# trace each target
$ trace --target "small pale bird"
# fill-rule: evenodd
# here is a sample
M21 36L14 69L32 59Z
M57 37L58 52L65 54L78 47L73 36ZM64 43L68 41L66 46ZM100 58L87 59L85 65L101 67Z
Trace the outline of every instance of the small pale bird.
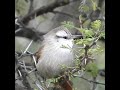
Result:
M46 78L50 78L58 76L63 74L67 69L64 69L61 67L65 66L69 67L74 66L74 54L72 50L72 49L74 45L73 39L75 38L79 38L82 36L76 35L72 35L69 30L65 27L63 26L59 26L61 27L58 27L52 30L46 34L44 35L44 39L40 48L36 54L37 60L38 62L36 66L37 67L37 71L38 71L41 77ZM69 89L64 89L67 90ZM70 88L69 90L71 90Z

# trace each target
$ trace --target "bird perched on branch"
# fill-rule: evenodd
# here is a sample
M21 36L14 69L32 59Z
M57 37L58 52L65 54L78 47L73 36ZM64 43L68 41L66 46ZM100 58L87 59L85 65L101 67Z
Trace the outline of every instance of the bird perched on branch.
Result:
M64 72L68 70L69 69L65 68L63 70L62 66L65 66L70 67L74 66L74 54L72 50L74 45L73 39L76 38L81 38L81 35L72 35L69 30L65 27L63 26L59 26L61 27L58 27L52 30L46 34L44 35L44 39L40 48L36 53L35 55L37 59L38 62L36 66L37 67L37 71L38 71L41 77L46 78L51 78L62 75ZM59 85L65 90L72 90L71 83L68 78L61 77L59 81Z

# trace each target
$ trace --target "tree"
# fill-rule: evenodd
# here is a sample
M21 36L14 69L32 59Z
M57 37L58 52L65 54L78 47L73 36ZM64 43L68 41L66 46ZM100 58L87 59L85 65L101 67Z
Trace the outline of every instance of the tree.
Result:
M67 21L66 19L59 23L58 25L63 25L68 28L75 34L77 34L82 33L83 37L83 39L81 39L75 40L75 44L79 46L83 46L78 48L78 52L76 60L76 66L71 68L74 68L72 69L73 70L65 73L70 77L70 79L74 81L74 78L79 78L84 80L92 84L92 86L89 86L94 90L95 90L97 84L98 85L104 85L106 84L96 81L99 74L103 76L104 78L104 68L103 70L99 70L95 59L93 55L93 53L97 53L102 52L102 49L100 45L97 44L98 40L105 40L105 28L104 23L105 19L104 14L104 0L88 0L90 1L84 0L54 0L54 2L42 7L35 9L35 0L29 0L31 1L25 0L16 0L16 14L15 33L15 37L19 36L28 38L32 40L27 46L23 52L16 51L15 54L16 61L15 64L15 69L16 79L15 83L16 87L16 90L19 88L30 90L35 89L39 89L48 88L52 87L51 81L52 83L57 82L57 81L59 77L48 80L47 80L46 84L42 83L39 82L42 80L36 81L34 80L38 79L38 76L35 68L36 60L35 62L34 52L30 52L29 49L31 45L34 41L35 42L39 40L42 40L42 35L46 34L45 33L38 31L37 28L41 23L41 22L34 25L35 24L28 23L33 20L34 23L42 17L45 17L44 13L49 15L48 11L54 14L59 14L56 16L62 15L70 18ZM75 14L71 14L64 12L55 10L58 8L62 6L65 8L69 7L72 4L73 7L75 7L76 3L80 3L79 4L77 8L79 12ZM32 63L27 63L25 62L29 59L23 59L27 57L31 57ZM91 80L84 77L82 77L86 75L89 74L92 78ZM69 68L71 67L64 67L63 65L63 68ZM32 25L34 27L29 27ZM79 90L79 88L76 89Z

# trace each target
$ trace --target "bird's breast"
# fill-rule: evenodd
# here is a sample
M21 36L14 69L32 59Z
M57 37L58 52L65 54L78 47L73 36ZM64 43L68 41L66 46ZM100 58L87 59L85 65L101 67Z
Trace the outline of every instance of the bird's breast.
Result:
M74 62L73 61L73 53L71 49L58 46L50 46L48 47L43 47L45 48L41 51L43 52L41 55L41 59L40 57L39 61L37 65L37 68L40 73L43 77L53 77L59 74L65 70L62 68L72 66Z

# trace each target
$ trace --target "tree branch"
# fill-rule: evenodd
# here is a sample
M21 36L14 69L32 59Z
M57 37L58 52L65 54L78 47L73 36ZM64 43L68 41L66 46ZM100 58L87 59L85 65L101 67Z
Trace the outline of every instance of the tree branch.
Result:
M35 10L28 14L24 16L21 20L24 24L27 24L29 21L30 20L36 15L36 16L43 15L41 14L51 12L56 8L62 6L64 6L70 3L70 0L56 0L55 2L47 6L44 6L36 10ZM79 0L75 0L71 2L77 1Z
M33 0L30 0L30 6L28 12L28 14L32 12L31 11L33 10Z
M83 77L79 77L81 78L91 83L91 82L94 83L104 85L106 84L95 81L89 80Z
M51 11L56 14L56 13L65 15L78 20L79 18L73 15L68 14L63 12L57 11Z
M19 28L19 29L15 31L15 36L25 37L29 39L33 39L35 41L39 40L43 40L43 37L42 36L46 33L39 32L33 28Z
M97 86L97 83L99 83L99 82L96 82L96 77L92 77L93 79L92 82L95 82L93 83L92 90L95 90ZM101 84L101 83L100 84Z

